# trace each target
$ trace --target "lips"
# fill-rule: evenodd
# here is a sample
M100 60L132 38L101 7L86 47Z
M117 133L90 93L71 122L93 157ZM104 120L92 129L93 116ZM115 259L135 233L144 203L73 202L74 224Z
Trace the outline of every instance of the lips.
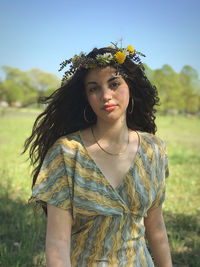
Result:
M103 109L106 111L111 111L115 109L116 107L116 105L112 104L108 104L110 105L104 105Z

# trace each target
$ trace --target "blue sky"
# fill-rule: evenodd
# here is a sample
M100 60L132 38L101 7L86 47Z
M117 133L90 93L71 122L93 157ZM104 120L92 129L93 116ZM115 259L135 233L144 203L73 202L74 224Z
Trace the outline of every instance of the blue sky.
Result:
M84 0L80 1L56 0L0 0L0 66L5 65L19 68L23 70L29 70L34 67L39 68L45 71L54 73L60 77L63 75L58 72L60 62L68 58L81 51L88 52L95 47L109 46L111 41L119 41L122 37L124 46L131 44L135 49L144 53L146 57L143 61L153 69L160 68L164 64L170 64L178 73L184 65L190 65L196 69L200 75L200 33L199 35L200 21L199 16L200 4L200 0L192 0L188 1L182 0L142 0L138 1L130 0L125 1L111 0Z

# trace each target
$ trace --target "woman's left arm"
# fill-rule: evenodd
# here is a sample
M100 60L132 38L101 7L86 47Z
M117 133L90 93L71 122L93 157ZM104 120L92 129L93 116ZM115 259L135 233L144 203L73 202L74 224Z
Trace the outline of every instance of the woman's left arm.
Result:
M162 205L160 205L160 206L147 212L147 217L144 218L144 222L146 235L151 252L157 267L172 267L172 263L170 251L167 234L163 217L162 212Z

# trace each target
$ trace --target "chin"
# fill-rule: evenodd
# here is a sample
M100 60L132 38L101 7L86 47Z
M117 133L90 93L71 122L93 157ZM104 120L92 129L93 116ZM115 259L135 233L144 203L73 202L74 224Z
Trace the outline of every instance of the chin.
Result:
M110 122L114 122L120 120L126 120L126 115L125 117L123 113L123 115L115 114L111 112L112 113L110 113L105 116L101 116L100 119L101 121Z

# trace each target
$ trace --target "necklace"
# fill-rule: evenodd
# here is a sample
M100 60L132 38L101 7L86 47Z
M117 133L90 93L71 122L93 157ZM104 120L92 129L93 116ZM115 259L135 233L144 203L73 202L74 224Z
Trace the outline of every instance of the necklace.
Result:
M126 148L122 151L118 153L111 153L105 150L99 143L96 139L95 135L94 134L93 128L91 126L91 131L94 139L97 144L101 150L110 155L115 156L121 155L125 153L127 150L129 143L129 134L128 136L128 140Z

